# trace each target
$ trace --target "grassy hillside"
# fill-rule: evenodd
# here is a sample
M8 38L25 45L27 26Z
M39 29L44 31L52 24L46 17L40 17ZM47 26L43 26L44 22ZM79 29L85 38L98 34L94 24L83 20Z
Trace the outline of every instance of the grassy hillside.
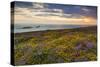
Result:
M92 27L87 27L74 29L70 29L56 30L39 31L35 32L21 33L14 34L14 49L15 57L14 55L15 61L15 65L33 64L39 64L56 63L71 62L88 61L93 61L97 59L97 32L96 28L98 27L94 26L90 26Z

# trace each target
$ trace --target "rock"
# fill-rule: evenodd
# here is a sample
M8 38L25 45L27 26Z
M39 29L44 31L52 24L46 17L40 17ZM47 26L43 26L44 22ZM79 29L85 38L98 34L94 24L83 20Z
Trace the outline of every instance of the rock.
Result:
M76 49L77 50L78 50L83 46L80 44L74 48Z
M77 50L87 50L93 48L93 44L94 45L91 41L80 41L82 42L78 42L76 47L74 48Z
M74 59L74 62L86 61L88 61L88 59L86 58L80 58L78 59Z
M86 48L93 48L93 45L95 45L91 42L87 42L86 46L88 47Z

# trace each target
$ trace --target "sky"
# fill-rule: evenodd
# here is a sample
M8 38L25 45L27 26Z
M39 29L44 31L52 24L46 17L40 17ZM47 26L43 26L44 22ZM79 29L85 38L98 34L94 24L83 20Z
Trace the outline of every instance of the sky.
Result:
M17 23L24 23L22 24L26 23L39 24L59 24L74 25L96 25L97 17L97 7L95 6L84 6L76 5L60 4L44 3L28 2L15 1L14 5L15 6L11 8L12 10L12 14L14 11L14 22Z

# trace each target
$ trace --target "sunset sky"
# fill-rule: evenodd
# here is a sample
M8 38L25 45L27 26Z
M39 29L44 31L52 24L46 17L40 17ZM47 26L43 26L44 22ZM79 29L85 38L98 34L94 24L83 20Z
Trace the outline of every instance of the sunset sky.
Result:
M97 10L96 6L87 6L71 5L55 4L42 3L38 3L34 2L35 3L29 2L15 2L14 13L14 22L17 23L25 23L40 24L59 24L74 25L96 25L97 15Z

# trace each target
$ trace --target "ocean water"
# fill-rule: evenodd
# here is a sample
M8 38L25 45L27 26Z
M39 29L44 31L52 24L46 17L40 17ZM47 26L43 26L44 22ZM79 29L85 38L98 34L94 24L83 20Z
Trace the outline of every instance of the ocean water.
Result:
M13 28L15 34L16 33L20 33L25 32L38 31L51 30L64 29L68 29L77 28L84 27L86 26L78 25L60 25L46 24L14 24L14 30Z

